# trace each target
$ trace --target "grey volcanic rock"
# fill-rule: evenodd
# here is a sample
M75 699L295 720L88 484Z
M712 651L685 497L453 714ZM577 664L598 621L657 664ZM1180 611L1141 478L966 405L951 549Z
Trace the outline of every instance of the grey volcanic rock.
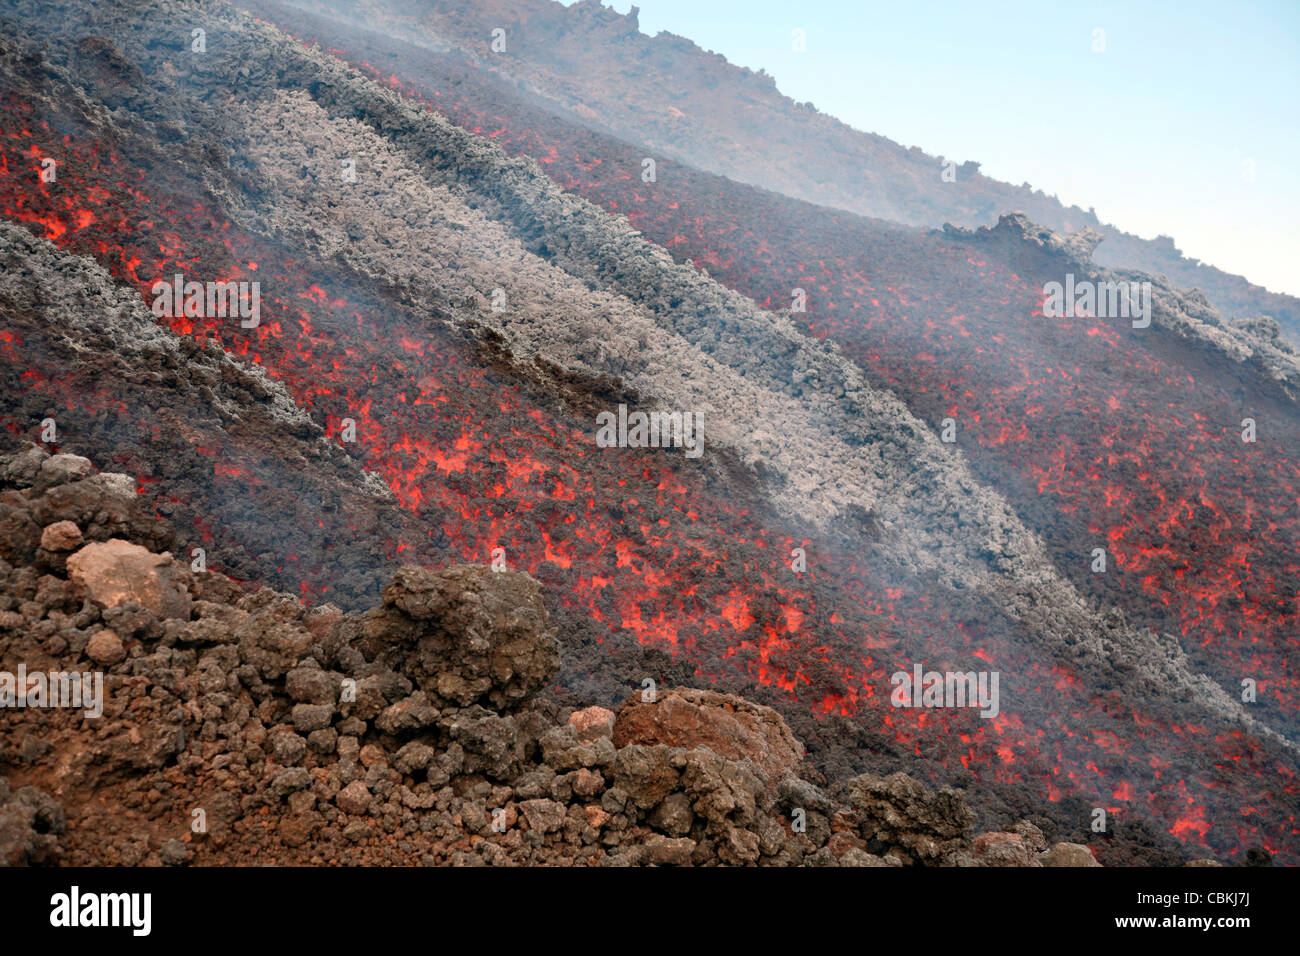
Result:
M432 50L456 49L467 65L487 67L507 87L521 90L559 115L612 133L622 141L649 145L651 154L813 203L921 227L937 227L947 220L974 227L990 223L1000 210L1021 209L1058 231L1091 232L1111 263L1138 263L1147 272L1168 274L1180 286L1204 288L1223 314L1266 312L1284 318L1293 339L1300 339L1300 299L1270 292L1180 253L1169 238L1143 239L1100 221L1092 210L1066 205L1027 184L1002 183L980 173L980 162L935 156L874 133L853 129L834 117L783 95L770 75L733 64L684 37L664 30L653 36L640 32L636 8L622 15L594 0L562 5L540 0L448 0L435 4L414 4L397 0L369 0L361 13L347 0L310 5L356 30L377 29ZM483 38L502 23L510 23L510 56L486 55ZM275 21L282 4L260 0L253 9ZM950 160L955 167L953 180L938 175Z
M89 477L94 469L90 460L82 456L66 454L56 454L43 461L40 468L39 485L46 487Z
M5 778L0 777L0 866L18 866L55 862L54 857L60 836L65 832L66 824L63 807L47 794L35 787L26 786L13 791Z
M1103 268L1092 261L1093 252L1103 236L1090 228L1073 233L1060 233L1033 222L1021 211L1001 215L996 226L974 230L945 225L944 234L959 241L998 246L1025 246L1061 260L1063 271L1071 271L1079 282L1090 280L1098 282L1150 282L1152 286L1152 332L1159 330L1195 341L1239 364L1251 363L1265 370L1282 388L1291 401L1300 403L1300 353L1282 337L1277 321L1267 316L1248 317L1226 324L1200 291L1175 288L1166 278L1131 270Z

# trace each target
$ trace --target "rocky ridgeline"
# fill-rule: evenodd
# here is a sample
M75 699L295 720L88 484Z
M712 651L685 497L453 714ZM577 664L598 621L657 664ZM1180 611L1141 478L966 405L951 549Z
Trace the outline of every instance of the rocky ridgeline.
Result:
M171 542L168 527L141 508L130 476L96 473L87 459L29 447L0 461L0 670L103 672L103 717L90 718L80 708L9 708L0 729L0 859L8 864L299 864L854 865L1098 865L1086 846L1060 843L1049 849L1039 829L1025 822L974 837L975 815L953 789L933 793L904 774L848 780L846 806L800 775L803 747L776 712L738 697L705 690L660 687L651 702L638 692L616 712L595 706L572 711L547 702L545 691L560 663L537 581L522 573L461 564L438 571L406 566L395 573L376 609L348 614L266 589L252 590L159 552Z
M1060 233L1034 222L1021 211L1000 216L996 226L968 229L945 224L943 234L954 240L998 248L1012 262L1021 250L1037 251L1059 262L1063 271L1077 272L1079 279L1098 282L1152 283L1152 320L1154 327L1182 338L1232 363L1234 377L1246 374L1245 368L1261 371L1271 379L1291 402L1300 402L1300 352L1284 337L1278 322L1268 315L1252 315L1226 323L1200 290L1175 288L1164 275L1150 275L1136 270L1105 267L1093 261L1093 253L1106 236L1090 227L1074 233Z

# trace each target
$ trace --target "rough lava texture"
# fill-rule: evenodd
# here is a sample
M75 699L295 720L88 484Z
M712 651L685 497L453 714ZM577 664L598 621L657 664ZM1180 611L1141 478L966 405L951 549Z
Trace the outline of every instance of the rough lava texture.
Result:
M846 804L803 776L802 746L776 712L736 696L684 687L663 688L653 703L636 696L615 713L599 706L570 709L547 701L544 692L560 663L537 581L525 574L462 564L439 571L403 566L384 590L382 606L353 615L187 568L139 543L106 536L134 532L159 548L171 532L123 497L112 521L97 512L98 489L125 484L35 448L0 459L6 520L65 550L88 540L65 566L53 566L33 548L12 548L0 562L0 669L103 672L103 718L64 708L14 708L0 728L0 861L7 865L423 864L428 865L1097 865L1087 847L1061 843L1050 849L1034 824L1019 820L1005 832L973 836L974 814L955 790L933 793L905 774L851 779Z
M884 534L859 533L849 542L898 574L931 577L944 589L990 601L1059 663L1080 669L1090 682L1246 729L1282 749L1295 746L1196 668L1175 638L1102 615L1052 561L1039 534L1025 525L998 491L972 474L970 464L888 390L875 387L835 346L805 337L787 312L770 312L680 263L628 224L554 185L534 160L520 160L362 78L317 48L306 48L273 26L222 5L196 19L228 42L198 71L157 94L194 105L191 83L214 95L257 92L224 114L198 106L223 141L247 157L247 164L211 170L229 180L212 186L235 220L387 283L389 293L425 314L452 314L453 326L493 331L516 369L541 364L568 369L591 381L618 378L654 407L693 409L709 421L709 446L763 477L756 485L762 501L781 512L800 515L820 530L857 526L856 515L867 513ZM382 173L383 191L368 180L341 194L323 187L320 155L366 155ZM490 310L481 291L505 267L513 277L508 298L535 304L522 316ZM162 40L137 50L141 63L164 76ZM151 19L146 28L161 37L170 27Z
M14 792L6 779L0 776L0 866L13 866L41 864L54 860L60 836L66 832L66 823L61 805L47 794L29 785Z
M1001 247L1014 255L1021 249L1040 251L1057 259L1076 275L1076 281L1152 283L1152 325L1203 345L1208 351L1220 353L1233 363L1255 365L1273 379L1290 402L1300 401L1300 355L1291 343L1282 338L1277 321L1266 315L1243 317L1226 325L1200 290L1175 288L1166 278L1128 269L1110 269L1093 262L1093 256L1103 234L1087 228L1074 233L1058 233L1033 221L1021 211L1000 216L996 225L973 230L945 224L943 234L957 241L977 243L985 247Z
M402 567L383 591L383 607L348 622L344 634L357 638L363 651L408 674L437 705L486 703L498 710L510 709L538 693L559 668L559 654L554 632L546 628L547 614L541 600L539 584L528 575L506 570L496 572L481 566L458 565L436 572L414 567Z
M687 688L673 688L648 700L645 692L635 694L622 705L616 715L613 738L616 746L665 744L669 746L707 746L717 754L730 760L751 759L757 768L774 781L795 768L803 757L803 749L778 713L768 708L727 694Z

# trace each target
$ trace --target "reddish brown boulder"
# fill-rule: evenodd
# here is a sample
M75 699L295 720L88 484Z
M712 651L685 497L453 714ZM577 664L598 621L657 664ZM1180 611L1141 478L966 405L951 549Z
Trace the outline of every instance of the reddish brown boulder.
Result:
M133 602L148 608L160 619L171 618L189 619L191 608L191 596L178 578L176 566L170 554L158 555L141 546L116 538L108 541L87 544L67 559L68 578L85 588L92 600L104 607L114 607Z
M774 783L799 763L803 756L803 748L778 713L771 709L728 694L689 688L662 690L654 703L644 702L639 691L623 704L617 712L614 728L614 744L620 748L633 744L663 744L679 748L707 747L722 758L739 761L749 757L757 770Z
M574 728L581 743L593 743L602 737L613 737L615 716L613 712L603 707L593 705L573 712L567 722Z
M344 812L353 816L363 815L368 812L371 800L371 795L369 790L362 781L356 780L344 787L335 798L336 805Z
M79 547L83 541L82 533L75 523L66 520L53 523L45 527L42 533L40 545L42 549L51 552L59 552L72 551Z
M126 654L122 640L116 632L106 629L98 632L91 637L86 647L86 655L97 664L108 666L118 663L125 658Z

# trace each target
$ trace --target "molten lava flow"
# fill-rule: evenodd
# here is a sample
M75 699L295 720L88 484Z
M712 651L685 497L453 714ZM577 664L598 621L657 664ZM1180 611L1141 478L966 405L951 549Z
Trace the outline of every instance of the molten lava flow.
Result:
M1295 832L1295 819L1264 793L1281 775L1286 795L1297 792L1290 768L1258 765L1248 736L1204 735L1087 688L1072 674L974 619L953 619L919 582L884 581L846 557L797 576L785 563L791 547L809 545L770 531L676 460L593 448L581 423L483 368L448 333L402 313L379 313L340 277L331 278L196 201L149 181L112 150L55 135L21 103L4 120L0 208L64 248L93 257L148 300L153 281L180 271L201 281L259 278L265 291L262 325L249 331L218 319L167 319L176 334L211 341L267 370L337 438L347 418L356 425L355 453L422 522L423 537L387 541L391 558L486 560L500 546L511 565L562 582L558 599L565 608L645 645L667 647L697 664L704 679L747 676L822 715L856 715L877 731L880 748L965 770L974 781L1035 787L1050 801L1080 795L1122 816L1130 803L1166 821L1177 838L1227 854L1257 842L1284 851ZM361 70L516 154L534 155L557 182L629 220L648 237L768 307L785 307L790 288L809 290L808 334L835 339L871 375L927 415L961 421L966 453L1021 508L1048 509L1088 540L1053 539L1058 552L1106 545L1127 589L1198 647L1215 674L1258 674L1271 705L1294 711L1296 630L1295 461L1234 445L1227 398L1203 394L1193 376L1096 318L1043 321L1041 296L1006 267L928 239L929 274L915 275L917 239L909 234L873 240L869 261L857 221L814 211L795 223L782 207L729 199L714 181L686 169L650 190L631 175L641 157L585 131L477 108L459 93L423 88L401 74L339 50ZM999 718L889 707L889 676L920 646L930 662L981 660L1016 679ZM310 595L325 591L330 554L283 554L273 573ZM214 486L254 487L263 479L235 444L208 449ZM73 397L32 368L29 387L56 403L81 402L127 421L134 415L110 391ZM198 501L185 502L197 537L208 544L227 534ZM44 155L61 160L58 189L32 186ZM146 479L141 488L163 512L176 498L166 480ZM1052 700L1053 710L1028 716L1014 700ZM0 338L5 361L22 363L21 342ZM1163 755L1174 738L1181 753L1176 767ZM1232 766L1231 777L1196 767Z

